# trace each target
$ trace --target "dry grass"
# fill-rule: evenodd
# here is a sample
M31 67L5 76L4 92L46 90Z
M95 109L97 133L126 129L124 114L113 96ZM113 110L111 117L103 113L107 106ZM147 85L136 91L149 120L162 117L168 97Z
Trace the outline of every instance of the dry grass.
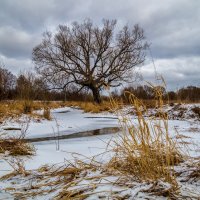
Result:
M197 159L187 165L186 169L184 169L181 173L181 174L183 173L187 173L186 177L181 181L184 182L197 183L198 185L198 181L200 184L200 158L195 158Z
M68 101L64 104L66 105L64 106L77 107L81 109L85 111L83 112L99 113L105 111L110 111L111 113L111 107L109 106L111 106L109 101L104 101L100 104L98 104L91 102L86 102L72 101Z
M199 119L200 117L200 107L195 107L193 109L192 107L192 111L198 116Z
M18 100L14 101L4 101L0 102L0 123L2 122L7 118L17 118L21 116L23 114L27 114L31 116L32 117L41 117L50 120L51 118L50 113L50 109L54 109L56 108L68 106L72 107L76 107L84 110L84 112L99 113L105 111L111 111L110 107L110 103L111 102L107 101L102 102L102 104L98 104L91 102L68 101L64 102L58 101L47 101L49 102L43 101L29 101L25 100L23 101ZM35 110L39 110L41 109L45 110L44 111L42 115L36 114L32 112Z
M174 185L175 189L177 184L173 172L173 167L183 161L183 157L180 151L177 141L169 136L168 121L168 117L163 111L163 105L162 92L156 88L155 95L156 103L159 115L158 115L156 120L151 118L145 118L143 114L146 108L146 106L132 94L129 94L129 98L130 102L136 111L137 119L137 125L134 124L130 118L123 114L119 112L118 114L121 118L120 122L123 129L124 134L116 141L115 156L111 160L108 165L108 169L112 171L116 171L123 175L133 175L137 180L144 181L154 181L163 180L168 182ZM113 107L117 108L116 102L112 100Z
M77 161L75 164L69 163L62 166L57 166L55 165L51 166L45 165L40 168L32 173L32 171L26 171L26 175L28 180L32 179L34 181L30 184L26 184L20 188L16 189L12 188L6 188L13 194L15 198L20 199L25 199L31 197L35 197L45 195L49 193L57 191L57 195L53 199L61 200L67 199L65 200L71 199L75 200L75 199L79 200L84 199L89 195L84 193L94 189L94 187L89 188L81 187L78 189L72 189L71 187L75 186L84 179L87 174L87 170L96 170L96 166ZM2 181L8 179L13 178L20 174L13 172L1 178Z
M22 106L22 110L23 108L22 113L25 114L31 114L33 110L33 102L31 101L23 101Z
M48 120L49 120L53 119L51 117L50 108L46 107L48 108L44 108L43 115L44 118Z
M62 106L62 102L57 102L51 101L51 102L33 101L4 101L0 102L0 121L2 121L9 117L12 118L17 118L23 114L28 114L33 117L37 116L38 117L45 117L43 116L37 115L32 112L32 111L41 109L52 108L57 108Z
M153 183L151 187L145 190L141 190L141 192L147 193L151 193L149 194L156 196L168 197L168 199L173 200L177 200L178 198L178 194L176 186L172 185L168 185L162 182L158 181L157 181Z
M200 181L200 162L197 167L189 174L188 179L189 180L193 182L195 182Z
M121 176L116 176L119 177L115 180L109 179L110 175L113 177L114 173L109 174L110 170L108 170L98 163L93 160L91 163L85 163L80 160L76 160L75 163L66 163L63 165L43 166L37 170L31 171L24 171L19 177L19 173L14 172L10 174L5 176L2 180L10 179L10 181L18 179L19 181L21 176L21 186L17 185L15 188L15 183L10 183L12 184L8 187L4 189L9 192L17 199L38 198L42 196L44 197L48 194L51 194L51 199L60 200L81 200L86 199L90 196L90 199L108 199L128 199L132 197L134 199L135 196L130 196L129 191L127 194L122 192L131 188L136 190L136 197L138 192L143 193L147 193L148 198L144 199L150 199L161 196L162 197L166 197L173 200L178 199L187 199L180 193L179 195L179 187L175 181L169 184L161 180L152 181L148 181L145 183L135 182L135 179L130 174ZM113 187L113 192L106 188L106 184L110 185ZM193 177L193 173L200 173L195 170L195 172L192 172L190 177ZM188 199L199 199L192 196ZM101 186L105 187L105 189L101 191ZM109 180L106 183L105 180Z
M20 139L12 138L14 139L0 139L0 153L5 153L9 155L16 156L22 155L20 156L29 155L33 155L35 151L34 147L29 143L25 142L24 140Z

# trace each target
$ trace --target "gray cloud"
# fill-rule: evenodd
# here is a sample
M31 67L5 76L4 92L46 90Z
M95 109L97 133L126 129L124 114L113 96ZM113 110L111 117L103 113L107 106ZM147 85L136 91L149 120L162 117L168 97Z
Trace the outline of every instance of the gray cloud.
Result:
M150 42L153 56L159 69L166 77L172 87L175 87L177 81L182 85L193 83L194 84L198 83L199 70L200 66L200 59L198 59L200 52L200 30L199 26L200 22L200 1L196 0L167 0L163 1L157 0L75 0L0 0L0 55L4 58L6 67L15 72L32 67L31 58L32 49L41 39L42 33L47 30L55 30L58 24L63 23L70 23L76 20L81 21L87 18L91 18L96 24L100 24L102 18L118 19L118 28L126 24L132 25L138 23L144 28L148 41ZM148 72L147 78L153 77L153 72L148 63L142 68Z
M141 68L141 72L145 81L148 81L152 83L156 84L156 76L160 77L161 75L164 78L167 84L169 90L176 89L177 89L184 86L193 85L200 86L200 68L199 66L200 62L200 58L198 57L181 57L183 58L164 59L159 59L155 60L155 69L153 63L149 62L150 63L145 64L145 66Z
M18 29L14 29L13 27L9 26L3 26L5 27L0 27L0 53L8 57L16 57L25 58L30 57L31 53L31 49L39 42L39 38L33 35L29 34L22 30Z
M34 69L32 62L29 58L25 58L21 59L17 58L12 58L4 56L0 54L0 60L4 65L5 63L5 68L6 68L11 71L12 71L13 74L17 75L24 71L29 71L29 70L33 71Z

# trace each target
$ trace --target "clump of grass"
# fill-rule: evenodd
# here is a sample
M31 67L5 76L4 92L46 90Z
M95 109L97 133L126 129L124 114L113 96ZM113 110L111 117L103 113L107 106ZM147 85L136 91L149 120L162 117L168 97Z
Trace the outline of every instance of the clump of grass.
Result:
M23 113L26 114L31 114L33 110L33 105L32 101L24 101L23 106Z
M159 181L155 181L150 187L150 188L142 190L140 191L146 193L150 193L152 195L157 196L168 197L173 200L178 199L178 194L175 193L176 189L174 186L174 185L167 184L163 182Z
M14 138L12 139L0 139L0 153L6 153L10 155L15 156L33 155L35 151L34 147L29 143L22 139L18 139Z
M51 115L50 110L47 106L45 109L44 107L43 116L44 118L48 120L51 120Z
M200 107L194 106L196 107L192 108L192 110L198 117L199 119L200 117Z
M188 182L193 183L193 182L198 184L199 181L200 183L200 158L196 158L196 160L195 160L191 163L188 164L186 168L187 169L185 169L180 173L183 174L181 173L186 173L186 175L185 179L181 180L183 182Z
M163 180L176 185L175 176L173 172L173 167L183 161L183 157L178 144L176 140L172 139L169 134L168 123L168 116L163 111L163 105L162 92L159 88L155 88L155 96L158 113L156 120L152 118L144 118L144 112L146 108L143 103L132 94L129 93L129 100L136 112L137 120L137 124L133 123L131 118L119 112L118 114L121 118L120 122L123 129L123 133L117 141L115 141L116 145L115 151L115 155L108 164L108 169L115 171L123 175L133 175L137 180L144 181L154 181ZM112 106L117 107L115 101L111 98Z
M52 108L50 109L58 108L62 106L62 102L58 101L49 101L51 102L42 101L18 100L14 101L14 100L12 101L1 101L0 104L0 123L4 121L5 119L10 118L17 118L21 116L23 114L27 114L31 116L32 117L44 117L33 112L31 111L43 109L45 107Z

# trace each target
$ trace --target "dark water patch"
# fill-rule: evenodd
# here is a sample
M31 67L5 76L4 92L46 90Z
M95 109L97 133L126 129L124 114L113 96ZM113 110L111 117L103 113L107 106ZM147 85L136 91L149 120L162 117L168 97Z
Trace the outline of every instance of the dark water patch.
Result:
M21 130L21 128L15 127L6 127L4 128L2 129L4 130L8 130L6 131L13 130Z
M98 119L119 119L116 117L98 117L94 116L96 117L83 117L85 118Z
M25 141L30 142L38 142L42 141L57 140L67 139L76 138L92 136L103 135L107 134L111 134L116 133L120 131L120 128L118 127L106 127L108 128L103 128L87 131L80 132L67 135L62 135L49 137L35 138L25 139Z
M55 113L62 113L60 114L65 113L69 113L71 111L69 110L62 110L64 111L59 111Z

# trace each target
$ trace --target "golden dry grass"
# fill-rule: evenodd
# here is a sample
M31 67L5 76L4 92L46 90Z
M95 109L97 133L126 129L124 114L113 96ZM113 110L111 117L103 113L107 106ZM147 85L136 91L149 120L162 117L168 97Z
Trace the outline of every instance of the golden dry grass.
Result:
M81 109L85 111L83 112L99 113L105 111L110 111L111 113L111 106L109 101L104 101L100 104L97 104L93 102L89 102L73 101L67 101L66 103L65 101L65 106L76 107L80 108Z
M33 173L30 171L26 171L26 175L28 179L34 177L35 180L37 180L34 184L29 187L25 186L17 190L13 188L6 188L6 190L10 190L15 198L20 199L25 199L31 197L35 197L49 193L59 191L57 195L53 198L58 200L71 199L85 199L82 197L88 197L88 194L83 194L89 190L84 187L78 189L74 189L70 188L81 182L83 178L87 175L87 170L95 170L94 165L85 164L81 161L74 164L70 163L62 166L50 166L46 165L41 167ZM1 177L1 180L6 180L19 175L15 171L5 176ZM92 186L91 190L95 189Z
M173 184L174 188L176 188L177 184L175 180L175 176L173 172L173 167L183 161L183 157L178 144L176 140L171 138L169 134L168 123L168 119L167 115L163 111L163 106L162 91L158 89L155 89L155 101L159 114L156 119L149 118L145 118L144 114L146 107L143 103L132 94L129 93L129 97L130 103L136 111L137 120L137 124L133 123L131 118L124 114L119 111L117 114L119 115L121 119L120 122L123 129L123 134L115 141L116 147L114 150L115 151L115 155L108 164L107 166L109 170L117 172L124 175L133 175L137 180L144 181L152 181L163 180ZM117 106L117 104L112 98L112 104L115 109Z
M25 142L24 140L20 139L12 138L14 139L0 139L0 153L6 153L6 152L10 155L14 156L25 155L33 155L35 151L34 146L29 143Z
M2 121L7 118L9 117L14 118L21 116L23 114L28 114L34 117L35 116L37 115L32 112L32 111L42 109L57 108L62 106L62 102L57 102L53 101L49 102L35 101L23 101L15 100L17 101L12 100L14 101L4 101L0 102L0 120Z
M44 108L43 115L44 118L48 120L51 120L52 119L50 111L50 108L46 107L48 108Z
M41 117L50 120L51 118L50 113L50 109L51 109L68 106L71 107L76 107L81 109L85 112L98 113L105 111L111 111L110 106L110 102L108 101L104 101L100 104L98 104L91 102L71 101L62 102L60 101L27 101L29 100L23 101L18 100L14 101L15 100L11 101L4 101L0 102L0 122L2 122L7 118L12 117L10 118L15 118L19 117L23 114L27 114L31 116L32 117ZM40 109L44 110L42 115L36 114L32 112L36 110L40 110Z

